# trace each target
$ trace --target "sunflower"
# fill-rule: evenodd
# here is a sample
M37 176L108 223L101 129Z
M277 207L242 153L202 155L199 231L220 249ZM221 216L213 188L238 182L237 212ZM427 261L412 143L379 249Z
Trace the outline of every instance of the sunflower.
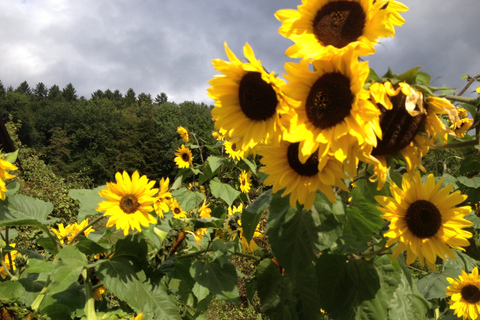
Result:
M215 106L212 110L212 116L215 121L215 130L224 131L227 138L242 138L242 144L239 149L249 149L263 140L267 141L279 139L282 129L280 115L289 110L284 105L285 98L281 88L284 84L283 80L279 79L273 72L267 73L261 63L255 57L253 50L247 43L244 47L244 53L248 62L241 62L225 44L225 49L230 62L215 58L212 62L216 70L220 71L224 75L218 75L208 83L213 86L208 89L208 94L215 102Z
M15 177L6 171L8 170L16 170L19 168L17 167L11 163L5 160L1 159L1 155L0 157L0 199L4 201L6 197L5 194L8 190L5 183L4 179L11 179Z
M229 156L231 158L235 160L239 161L244 158L245 158L245 152L237 142L238 141L233 141L225 140L224 143L225 151Z
M189 135L188 130L181 126L177 127L177 132L182 138L184 142L188 142L189 140Z
M140 225L147 227L151 224L156 223L156 219L149 213L153 210L152 205L155 201L154 195L157 193L158 189L151 189L156 181L149 181L145 175L140 177L138 171L133 172L131 179L125 170L122 174L118 172L115 174L116 183L111 182L107 184L107 188L103 189L99 192L100 196L109 199L99 203L96 210L100 212L105 211L104 216L110 216L106 226L109 227L115 225L117 229L123 229L125 237L128 234L130 229L135 230L142 231Z
M402 190L393 183L389 186L393 197L379 196L374 197L380 205L379 210L383 212L382 218L390 222L389 229L384 236L389 238L386 245L391 246L398 242L392 256L396 259L402 251L407 250L407 264L412 264L418 258L423 267L425 260L430 268L435 270L436 255L446 261L448 256L453 259L457 258L449 246L455 249L465 250L461 246L468 246L470 242L466 239L473 237L471 233L461 229L469 226L473 223L463 218L472 211L470 206L453 207L467 200L467 196L461 194L459 190L449 194L452 189L453 185L440 189L443 178L436 183L434 175L430 173L424 185L418 170L414 175L404 174L402 181Z
M237 206L232 206L227 209L228 215L229 217L239 213L242 213L243 211L243 203L241 203Z
M369 179L373 182L378 181L378 189L382 189L387 177L387 157L400 153L407 163L407 171L410 175L418 168L423 171L422 158L435 144L437 140L437 134L441 136L444 142L447 142L448 134L452 133L446 125L439 119L437 114L448 114L451 119L457 123L458 116L455 107L445 99L433 97L424 98L423 94L406 83L400 83L394 87L390 82L372 84L369 88L371 99L382 113L380 117L380 126L382 130L382 138L377 141L377 145L372 151L370 155L379 162L374 163L374 175Z
M187 168L192 165L193 158L191 150L182 144L180 148L177 149L175 154L176 158L174 159L176 163L179 168Z
M164 218L164 217L163 213L169 211L170 202L171 202L172 195L169 191L168 193L169 185L169 177L165 178L167 179L161 178L160 183L160 189L155 199L154 205L154 209L156 213L159 218Z
M3 256L5 266L8 270L13 269L11 270L16 270L15 257L17 256L18 252L17 250L11 250L10 253L11 261L7 253L4 257ZM1 275L2 279L5 279L8 273L7 272L1 264L0 266L0 277ZM11 247L15 248L16 244L15 243L11 243L10 246ZM10 266L10 261L13 264L11 265Z
M477 319L480 315L480 280L477 266L475 267L470 275L462 270L462 275L455 279L447 277L447 281L452 285L446 288L446 295L451 297L450 303L450 308L454 310L454 314L465 319Z
M170 207L171 210L174 215L174 218L178 219L183 218L187 218L186 213L183 209L178 203L176 199L172 199Z
M244 170L243 169L239 176L240 186L240 188L243 193L247 193L250 191L251 187L251 172L248 172L248 173Z
M223 130L217 130L219 131L214 131L212 132L212 136L218 141L223 141L225 138L225 132L227 131Z
M196 181L195 181L191 183L190 182L187 188L188 190L193 191L200 191L200 193L205 194L205 186L201 185Z
M297 114L291 117L289 131L284 133L284 140L300 143L299 150L299 159L303 164L318 148L320 157L324 157L329 153L333 153L335 158L343 163L352 154L352 150L367 150L377 144L377 135L381 137L381 130L379 124L380 111L368 99L370 94L362 88L369 73L368 62L359 63L351 51L342 56L338 56L328 60L319 60L313 61L314 71L309 71L309 63L303 60L298 63L286 63L285 68L287 72L286 79L290 82L284 86L285 94L297 102L293 107L293 111ZM355 156L368 158L368 154L357 153Z
M318 152L312 154L305 163L301 163L298 156L299 143L292 143L284 141L278 146L266 146L258 150L260 155L262 155L261 162L264 166L259 171L269 174L264 183L267 185L273 185L273 193L285 188L282 197L290 193L290 204L292 208L295 207L297 201L301 204L308 210L312 207L314 201L318 190L324 193L331 202L336 202L335 193L332 187L335 185L346 191L347 188L341 179L347 178L342 168L342 164L332 156L326 156L319 161Z
M302 5L298 6L298 10L288 9L279 10L275 14L276 18L283 23L278 32L283 36L292 40L295 44L286 50L286 55L293 58L322 59L326 57L343 54L349 51L355 51L360 55L367 55L375 52L374 45L378 43L378 38L393 37L395 33L394 26L401 26L405 22L399 13L408 10L406 6L395 1L349 0L303 0Z
M198 209L199 215L199 217L203 219L206 218L210 218L211 216L211 211L213 211L209 208L209 204L206 201L208 200L205 198L202 204L202 206Z
M70 224L65 227L64 226L62 222L58 226L58 230L54 228L52 228L52 230L61 241L62 245L66 239L69 242L82 230L88 225L88 219L85 219L79 224L75 222L74 224ZM91 226L82 232L87 237L89 233L95 231Z

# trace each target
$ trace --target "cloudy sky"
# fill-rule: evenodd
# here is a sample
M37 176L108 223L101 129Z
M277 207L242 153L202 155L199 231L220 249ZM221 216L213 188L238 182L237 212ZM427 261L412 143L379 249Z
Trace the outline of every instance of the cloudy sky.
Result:
M117 89L124 93L131 87L138 94L142 92L149 93L154 97L164 91L172 102L192 101L209 103L213 102L207 97L208 80L217 74L210 61L215 58L226 59L223 44L225 40L238 57L242 55L242 48L246 41L253 47L256 55L267 69L281 74L286 61L285 50L293 43L277 33L280 23L273 15L279 9L297 7L302 0L114 0L0 0L0 79L4 85L16 87L25 80L33 88L40 81L49 87L56 83L61 89L71 82L79 95L89 98L95 90ZM379 75L384 74L389 66L398 74L412 67L420 65L435 78L440 77L433 84L461 88L465 82L459 79L465 74L474 75L480 73L480 39L477 34L480 29L480 0L402 0L411 9L403 15L406 21L405 25L396 29L396 39L384 39L376 46L377 54L368 57L371 66Z

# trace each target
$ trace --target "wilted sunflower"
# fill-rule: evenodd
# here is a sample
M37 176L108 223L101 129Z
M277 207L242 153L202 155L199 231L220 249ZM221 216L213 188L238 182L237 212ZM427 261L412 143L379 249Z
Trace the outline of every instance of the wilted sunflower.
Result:
M398 242L393 254L393 258L397 258L402 251L407 250L407 264L411 264L418 258L423 267L425 260L430 268L436 270L435 263L437 255L445 261L448 257L455 259L455 254L449 247L465 251L462 247L470 244L467 239L472 237L471 233L461 229L471 226L473 223L463 218L472 211L470 206L454 207L466 200L467 196L461 194L458 190L450 194L453 185L440 189L443 178L436 183L434 175L430 173L424 185L418 170L414 175L404 174L402 181L402 190L393 183L389 186L393 197L379 196L374 197L380 205L379 210L383 212L382 218L390 222L389 229L384 236L389 238L386 245L391 246Z
M174 218L178 219L183 218L187 218L186 213L183 209L178 203L176 199L173 198L171 202L170 208L173 214L174 214Z
M247 193L250 191L251 187L251 172L247 172L244 170L243 169L239 176L240 186L240 188L243 193Z
M355 51L360 55L367 55L375 52L374 45L378 43L378 38L393 37L395 33L394 26L401 26L405 22L398 12L403 12L409 9L405 6L395 1L381 0L377 1L367 0L303 0L302 5L298 5L298 10L288 9L278 10L274 16L283 23L278 33L296 43L286 50L286 55L293 58L320 59L335 55L340 55L348 51Z
M171 209L169 207L172 197L172 193L168 192L169 186L169 177L165 178L167 179L161 178L160 183L160 189L155 199L154 206L155 211L158 217L160 218L164 218L163 212L167 212Z
M418 168L425 171L421 161L423 156L435 145L439 134L446 143L450 129L438 118L437 114L447 114L456 123L458 119L456 108L445 99L434 97L424 98L423 94L406 83L400 83L394 87L390 82L372 84L369 89L372 100L382 113L380 117L380 126L382 130L382 138L378 140L377 145L372 151L371 156L379 161L374 166L374 176L369 180L378 182L378 189L383 188L387 175L386 157L401 153L407 165L407 171L410 175Z
M182 138L184 142L188 142L189 140L189 135L188 130L181 126L177 127L177 132Z
M452 124L450 127L454 132L457 138L461 138L465 136L466 132L469 130L473 123L473 119L465 118L461 119L460 120L460 124Z
M477 266L475 267L470 275L462 270L462 275L455 279L447 277L448 282L452 285L446 288L446 295L451 297L450 303L450 308L454 310L454 314L458 317L463 317L464 320L469 319L476 320L480 315L480 280Z
M193 159L192 153L190 149L186 147L182 144L180 148L177 149L175 153L176 157L174 160L178 167L181 168L187 168L192 165Z
M318 152L314 152L305 163L301 163L298 156L299 143L293 143L282 141L279 146L266 146L260 149L258 154L262 155L261 162L264 166L259 170L269 175L264 182L267 185L273 185L273 193L285 188L282 197L290 193L290 204L293 209L297 201L301 204L308 210L312 207L318 190L324 193L331 202L336 202L335 194L333 190L334 184L344 190L348 189L341 179L347 178L342 168L342 164L332 156L326 156L319 162Z
M117 229L122 229L125 236L128 235L130 229L135 230L142 231L140 225L147 227L152 224L157 222L153 215L149 214L153 209L152 205L155 201L154 195L157 193L158 189L152 189L156 181L149 181L145 175L140 176L137 170L133 173L131 178L125 170L122 174L118 172L115 174L116 183L111 182L107 184L107 188L103 189L99 192L100 196L109 199L99 203L96 210L100 212L105 211L104 216L110 216L106 226L109 227L115 225Z
M208 82L213 86L208 89L208 95L215 100L215 106L212 110L212 116L215 121L215 129L225 132L227 138L237 137L242 139L242 144L238 149L248 149L263 140L268 141L279 138L282 128L280 120L280 113L289 111L284 106L284 96L281 88L284 82L273 73L267 73L261 64L255 57L253 50L247 43L244 47L244 53L248 62L241 62L225 44L225 49L230 62L215 58L212 62L216 70L220 71L224 75L218 75Z
M19 168L17 167L11 163L5 160L1 159L1 154L0 157L0 199L4 201L6 197L5 194L8 190L5 183L4 179L11 179L15 176L7 172L7 170L16 170Z
M325 156L329 153L333 153L336 159L343 163L352 154L352 150L363 150L359 146L375 146L377 142L377 135L381 137L381 130L379 124L380 111L368 100L369 92L363 89L364 83L369 73L368 62L359 63L352 51L340 56L336 56L329 60L319 60L313 61L314 71L310 71L308 62L304 59L298 63L285 63L286 79L290 82L284 86L285 94L297 102L292 109L297 114L291 117L289 131L284 133L284 140L300 143L299 160L303 163L318 149L320 158ZM369 157L364 154L357 154L358 157Z

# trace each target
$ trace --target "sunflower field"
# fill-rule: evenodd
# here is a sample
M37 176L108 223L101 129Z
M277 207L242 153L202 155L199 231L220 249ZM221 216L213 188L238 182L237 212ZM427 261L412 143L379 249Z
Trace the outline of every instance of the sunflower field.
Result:
M151 179L137 171L118 171L111 183L92 189L70 189L69 196L80 204L73 223L64 223L52 216L53 204L20 193L16 174L22 170L16 152L2 154L0 164L0 319L158 319L207 319L210 306L220 301L230 308L254 306L256 319L288 320L305 319L476 319L480 317L480 164L479 141L480 76L464 76L465 86L461 91L431 85L431 76L417 67L379 76L368 64L380 39L391 37L405 22L401 14L409 9L396 0L303 0L296 10L286 9L274 13L281 24L278 33L294 42L286 51L286 56L295 59L285 63L282 77L267 71L247 42L241 59L224 44L228 60L214 59L212 63L219 74L211 80L207 95L216 103L212 110L215 144L208 143L187 127L176 128L181 140L171 161L180 169L175 178ZM33 245L23 249L16 241L26 227L38 233Z

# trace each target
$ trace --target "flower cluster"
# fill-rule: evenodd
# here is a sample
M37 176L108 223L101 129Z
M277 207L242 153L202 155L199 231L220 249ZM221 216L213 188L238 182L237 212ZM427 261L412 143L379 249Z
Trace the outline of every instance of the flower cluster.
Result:
M64 243L71 242L76 235L83 230L82 234L87 237L91 232L95 231L91 226L87 228L88 224L88 218L79 223L75 222L64 227L63 223L58 224L58 230L52 227L52 230L59 239L60 239L62 244Z
M303 0L296 10L286 9L276 12L275 16L282 24L278 32L295 43L286 50L286 55L300 61L284 63L284 81L273 72L267 73L248 43L244 47L245 62L236 57L225 42L225 48L229 61L216 59L211 62L221 74L210 80L209 96L216 102L212 114L216 130L224 135L226 148L233 157L240 157L240 152L260 154L262 166L260 170L268 175L263 183L273 186L273 192L283 191L282 196L289 196L292 209L298 204L310 211L319 190L333 203L337 200L336 192L340 189L347 191L345 180L355 181L360 163L367 164L371 182L376 182L379 190L389 183L392 197L376 197L385 220L390 221L387 248L396 244L393 254L394 258L407 249L407 264L413 263L416 259L434 269L437 256L443 259L456 258L451 248L463 250L472 234L464 229L473 224L464 218L471 210L470 206L454 207L466 201L466 197L458 191L451 194L452 186L441 189L442 180L436 182L431 174L423 185L418 169L425 171L421 160L430 149L447 142L449 136L460 137L472 124L463 111L444 98L434 96L429 76L414 68L399 76L390 71L380 78L371 70L363 57L373 54L380 38L394 37L396 28L404 23L401 13L409 9L395 0ZM405 160L405 171L401 189L388 179L388 165L392 158ZM446 125L446 119L450 120L451 126Z

